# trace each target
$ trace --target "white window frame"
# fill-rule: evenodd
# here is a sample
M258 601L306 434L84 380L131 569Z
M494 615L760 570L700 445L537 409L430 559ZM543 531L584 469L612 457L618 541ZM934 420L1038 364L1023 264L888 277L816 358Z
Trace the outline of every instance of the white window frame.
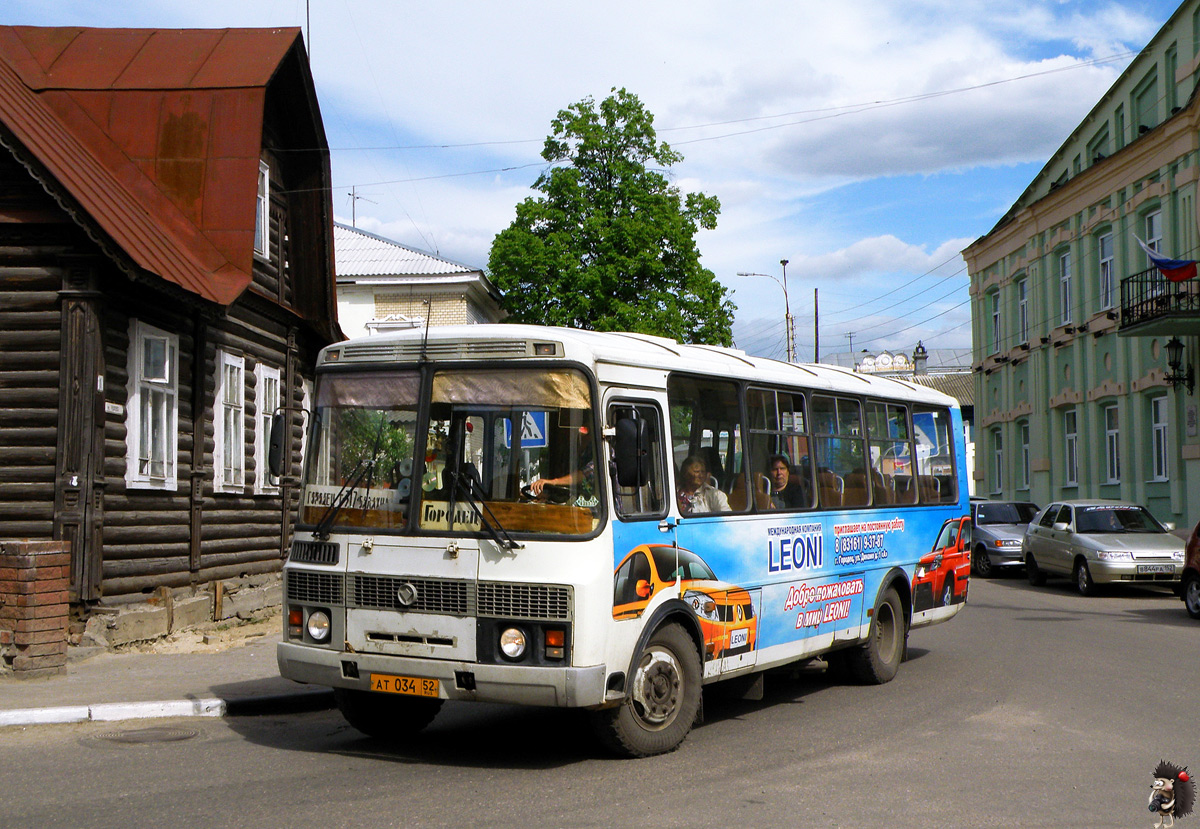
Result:
M1064 436L1065 474L1064 486L1077 486L1079 477L1078 472L1078 409L1072 408L1065 411L1063 415Z
M1168 443L1169 437L1169 412L1167 396L1159 396L1150 399L1152 434L1152 481L1165 481L1169 479Z
M993 452L993 483L992 493L997 494L1002 493L1002 487L1003 477L1002 473L1003 465L1003 440L1002 433L998 428L992 432Z
M1100 310L1104 311L1112 309L1114 303L1114 286L1113 277L1114 273L1113 236L1110 232L1099 236L1097 244L1099 263L1099 288Z
M254 243L254 252L256 256L269 260L270 232L269 218L270 168L266 161L260 159L257 183L255 234Z
M1001 343L1001 322L1000 301L999 290L990 294L992 326L992 354L999 354Z
M178 424L178 378L179 336L131 318L129 332L127 401L125 409L126 441L127 448L125 481L128 488L177 490ZM153 340L161 340L165 347L162 376L147 377L146 372L146 346ZM154 444L158 444L161 470L154 470L149 454Z
M216 359L216 374L213 413L214 452L213 456L214 478L214 491L226 493L243 493L245 489L245 469L246 447L245 424L245 358L219 348Z
M1069 324L1072 320L1072 312L1071 308L1072 294L1071 253L1069 249L1058 255L1059 269L1061 313L1060 320L1061 324Z
M1102 414L1104 419L1105 437L1105 467L1107 484L1115 484L1120 482L1120 447L1119 412L1117 404L1103 407Z
M271 422L276 411L282 404L281 370L277 367L268 366L260 362L255 367L255 404L256 408L255 429L255 477L254 490L255 494L275 495L281 491L279 485L273 482L268 463Z
M1024 344L1029 342L1028 290L1028 279L1022 279L1017 282L1018 304L1018 323L1019 327L1020 343Z
M1031 476L1030 461L1030 427L1028 421L1023 421L1018 426L1018 436L1020 445L1021 457L1021 481L1018 489L1025 490L1029 489Z

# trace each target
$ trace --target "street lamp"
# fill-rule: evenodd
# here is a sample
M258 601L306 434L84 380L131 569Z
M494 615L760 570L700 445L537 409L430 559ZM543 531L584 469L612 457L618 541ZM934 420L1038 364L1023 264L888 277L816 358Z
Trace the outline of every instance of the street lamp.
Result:
M1189 363L1185 371L1181 370L1184 354L1184 344L1175 336L1170 341L1166 343L1167 361L1171 373L1164 378L1175 387L1185 385L1190 396L1193 392L1194 384L1194 367Z
M783 270L783 281L773 275L753 272L737 272L738 277L766 277L775 281L782 287L785 303L785 326L787 361L792 364L796 359L793 321L788 300L788 292L786 280L786 266L789 260L781 258L780 263Z

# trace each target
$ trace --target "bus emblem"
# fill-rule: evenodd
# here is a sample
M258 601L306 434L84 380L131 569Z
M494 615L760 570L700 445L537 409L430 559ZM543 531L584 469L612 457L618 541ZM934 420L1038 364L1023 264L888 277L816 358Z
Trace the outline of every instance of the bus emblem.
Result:
M409 582L403 582L396 588L396 596L397 600L402 606L409 607L416 603L418 596L418 591L415 585Z

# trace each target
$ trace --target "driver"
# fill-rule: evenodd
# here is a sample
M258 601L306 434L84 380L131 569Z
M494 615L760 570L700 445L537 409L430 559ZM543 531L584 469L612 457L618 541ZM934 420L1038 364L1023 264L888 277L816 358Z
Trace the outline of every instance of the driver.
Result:
M548 485L568 487L579 492L578 497L574 499L574 504L578 506L595 506L598 502L595 497L595 465L590 446L584 450L582 466L561 476L550 478L536 478L530 485L530 490L535 497L541 497L544 487Z

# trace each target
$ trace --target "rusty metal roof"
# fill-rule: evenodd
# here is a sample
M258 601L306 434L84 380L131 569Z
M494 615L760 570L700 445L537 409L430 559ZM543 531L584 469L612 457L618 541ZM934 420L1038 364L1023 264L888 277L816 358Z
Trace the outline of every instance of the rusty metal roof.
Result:
M257 181L267 87L289 50L302 48L299 29L181 30L56 28L0 26L0 122L67 191L92 220L137 266L213 302L228 306L251 282Z

